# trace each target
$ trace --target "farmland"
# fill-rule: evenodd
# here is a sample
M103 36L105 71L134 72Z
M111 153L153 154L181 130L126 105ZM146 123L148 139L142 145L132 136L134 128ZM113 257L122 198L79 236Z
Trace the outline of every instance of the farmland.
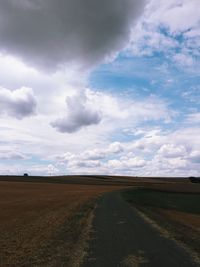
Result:
M70 266L76 265L81 260L84 242L87 238L90 222L95 204L94 199L104 192L119 189L119 187L114 186L63 184L24 182L0 181L0 208L1 212L0 225L0 266L60 266L63 264Z
M197 249L199 245L199 206L195 204L199 202L199 195L200 189L199 185L192 184L186 179L170 179L148 178L125 177L115 176L76 176L44 177L0 176L0 207L1 211L0 224L0 266L6 267L15 266L79 266L85 256L88 249L88 242L91 235L91 228L98 197L107 192L122 190L127 190L124 194L125 198L133 205L164 227L170 230L175 237L189 245L198 253ZM183 241L183 232L186 231L185 239Z
M138 209L147 219L150 218L152 223L156 222L157 226L162 227L161 231L177 241L183 246L190 251L190 255L191 253L198 261L200 257L200 205L199 207L200 199L200 194L198 193L200 189L198 186L193 189L193 185L188 184L188 187L182 184L166 185L165 190L163 186L154 186L153 184L148 188L142 188L128 191L123 194L124 198L132 205Z

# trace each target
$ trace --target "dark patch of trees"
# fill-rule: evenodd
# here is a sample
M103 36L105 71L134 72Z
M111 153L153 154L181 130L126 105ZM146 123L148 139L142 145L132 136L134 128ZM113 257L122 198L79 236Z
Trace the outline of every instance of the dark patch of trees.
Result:
M200 183L200 178L198 177L189 177L189 180L193 183Z

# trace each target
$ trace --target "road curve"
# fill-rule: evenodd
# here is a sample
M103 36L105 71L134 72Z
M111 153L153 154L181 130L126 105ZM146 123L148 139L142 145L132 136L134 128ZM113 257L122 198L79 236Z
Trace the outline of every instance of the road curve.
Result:
M95 213L95 217L93 223L93 231L89 245L89 252L82 267L138 267L142 266L155 267L190 267L197 266L191 260L188 254L173 241L162 237L157 230L143 220L133 208L121 197L119 192L114 192L105 194L99 199L98 206Z

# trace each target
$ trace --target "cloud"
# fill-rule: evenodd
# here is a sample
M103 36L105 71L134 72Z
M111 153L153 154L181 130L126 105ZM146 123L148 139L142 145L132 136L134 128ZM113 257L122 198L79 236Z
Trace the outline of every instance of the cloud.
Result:
M143 9L145 0L71 0L55 0L42 1L22 0L18 1L8 0L2 0L0 4L0 51L6 53L14 55L21 58L30 64L41 67L45 69L54 69L60 65L64 64L68 61L78 62L85 66L89 65L93 65L123 48L128 37L131 28Z
M174 55L173 58L174 62L181 66L183 66L190 67L194 65L195 61L195 59L191 56L188 54L180 53L178 53Z
M127 158L129 157L123 157L123 158L119 160L117 159L109 160L107 164L108 164L108 168L111 168L115 170L127 171L127 170L131 171L133 169L138 168L142 168L148 163L145 160L139 157Z
M98 92L93 92L89 89L86 93L91 100L94 106L99 108L101 112L102 116L112 121L116 120L118 124L120 119L122 125L123 122L129 123L131 120L131 126L133 123L138 124L145 121L158 121L162 119L166 124L176 115L176 111L170 110L169 105L166 101L154 95L149 96L141 99L137 99L124 97L114 96L110 94L106 93Z
M1 150L0 153L0 160L23 160L28 159L27 155L26 155L22 153L17 151L13 151Z
M60 174L58 169L52 164L49 164L47 167L47 171L48 175L56 175Z
M200 163L200 151L194 150L194 152L193 150L189 156L189 160L194 163Z
M119 142L115 142L110 144L108 149L107 152L111 153L118 154L122 152L123 152L124 149L122 144Z
M157 13L157 17L160 21L162 23L168 26L169 29L171 33L178 33L186 31L198 25L200 21L200 17L199 12L197 7L198 3L198 0L189 0L191 1L184 0L180 0L173 2L175 1L169 0L171 1L161 1L163 2L162 9L164 8L165 9L165 13L161 14Z
M54 156L53 158L63 163L69 163L75 161L93 161L102 160L107 158L110 156L114 155L121 154L124 150L123 144L119 142L112 142L114 143L110 143L106 148L97 148L83 151L83 152L76 154L75 154L68 152L64 154Z
M148 163L144 159L140 157L136 157L133 153L127 153L127 149L125 144L118 142L107 144L107 146L103 148L87 150L81 153L70 153L68 152L62 155L53 156L57 162L57 166L61 166L65 168L71 172L69 173L100 173L115 174L118 172L130 172L134 169L142 168Z
M80 160L75 160L73 161L68 163L68 168L74 169L79 168L85 169L85 168L87 169L100 167L101 163L100 161L96 160L86 160L88 161Z
M169 158L173 158L182 157L186 155L187 153L187 152L186 148L182 145L166 144L165 144L159 149L158 154L162 155L164 157Z
M147 175L152 176L195 176L199 175L200 168L199 164L200 152L199 127L183 128L176 130L156 129L150 126L139 129L141 134L130 139L117 142L111 143L108 141L101 142L101 136L96 137L96 139L92 139L89 131L81 132L79 136L69 135L67 139L63 134L59 136L53 131L49 131L43 138L38 141L33 143L21 141L20 146L18 140L16 146L16 151L22 151L23 155L29 155L31 150L34 156L34 160L28 167L28 172L34 174L41 174L54 173L54 167L48 169L40 159L44 159L55 167L56 173L65 174L113 174L145 176ZM27 172L27 167L18 165L18 167L13 165L12 171L19 173ZM0 165L0 172L4 174L9 167L9 161L3 160L4 167ZM15 146L9 142L4 149L4 151L13 151L9 148ZM7 137L7 131L3 134ZM77 142L77 138L80 138L80 142ZM52 150L56 154L52 156ZM143 145L143 150L139 146ZM35 160L37 156L39 161ZM49 137L48 143L46 143Z
M157 169L157 173L158 171L161 173L165 174L165 176L168 172L170 176L176 175L176 172L182 170L186 175L186 171L189 172L191 171L191 166L189 165L187 160L181 157L171 158L166 158L159 155L156 155L153 160L152 159L151 165L154 169L155 166Z
M106 156L107 155L106 150L95 149L93 150L88 150L84 152L83 153L81 156L82 159L87 160L97 160L104 159Z
M30 116L35 114L36 108L36 99L31 88L22 87L22 88L13 91L0 87L0 114L5 114L9 116L14 117L18 119L22 119L25 117Z
M158 52L162 52L166 59L176 63L178 67L183 68L183 67L194 72L199 65L196 59L200 56L199 51L200 31L199 33L200 19L200 14L198 8L198 0L176 0L178 1L171 0L165 1L167 0L149 0L148 4L143 15L134 29L130 44L130 50L133 55L141 56L148 55L152 55Z
M200 122L200 112L198 112L189 114L188 115L186 119L186 122L192 124L199 124Z
M68 96L66 99L67 109L67 114L64 118L60 118L51 123L52 127L56 128L59 132L65 133L66 132L71 133L75 132L79 130L83 127L100 123L101 119L100 113L92 107L92 106L89 100L84 93L80 93L72 96Z
M169 109L169 104L158 97L152 95L141 100L136 100L125 98L127 97L122 98L118 96L114 96L98 91L94 91L90 89L86 89L74 95L66 97L67 110L66 115L59 118L51 122L51 126L64 133L65 132L71 133L76 132L85 126L96 125L100 124L101 129L104 126L107 131L126 127L130 125L140 124L144 122L150 122L163 120L165 124L171 122L172 118L176 116L176 112ZM102 130L98 128L98 132Z

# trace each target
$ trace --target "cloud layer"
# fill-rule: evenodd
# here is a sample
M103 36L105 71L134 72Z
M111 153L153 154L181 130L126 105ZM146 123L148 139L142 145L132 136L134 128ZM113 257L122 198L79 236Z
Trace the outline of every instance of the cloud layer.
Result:
M46 69L52 69L69 61L73 61L78 62L84 65L92 65L113 54L124 46L129 34L134 21L140 14L144 5L145 0L83 0L56 0L42 1L22 0L18 1L8 0L2 0L0 4L0 51L18 56L30 64L36 65Z
M200 25L199 0L148 0L144 9L145 1L132 0L0 0L0 174L22 174L26 172L33 174L110 174L154 176L198 176L200 172L200 107L200 79L199 75L200 65L200 52L199 48L200 38ZM107 63L96 67L101 62Z
M181 176L198 175L200 158L200 143L198 139L198 132L199 128L189 128L185 129L181 129L170 133L160 130L144 129L143 134L141 129L141 136L134 140L127 142L118 142L112 143L107 147L99 149L87 150L81 153L70 153L68 152L62 155L55 156L55 160L57 163L57 167L66 169L72 173L88 173L92 174L96 173L103 174L121 174L132 175L167 176L176 175ZM191 142L190 132L193 132L193 142Z

